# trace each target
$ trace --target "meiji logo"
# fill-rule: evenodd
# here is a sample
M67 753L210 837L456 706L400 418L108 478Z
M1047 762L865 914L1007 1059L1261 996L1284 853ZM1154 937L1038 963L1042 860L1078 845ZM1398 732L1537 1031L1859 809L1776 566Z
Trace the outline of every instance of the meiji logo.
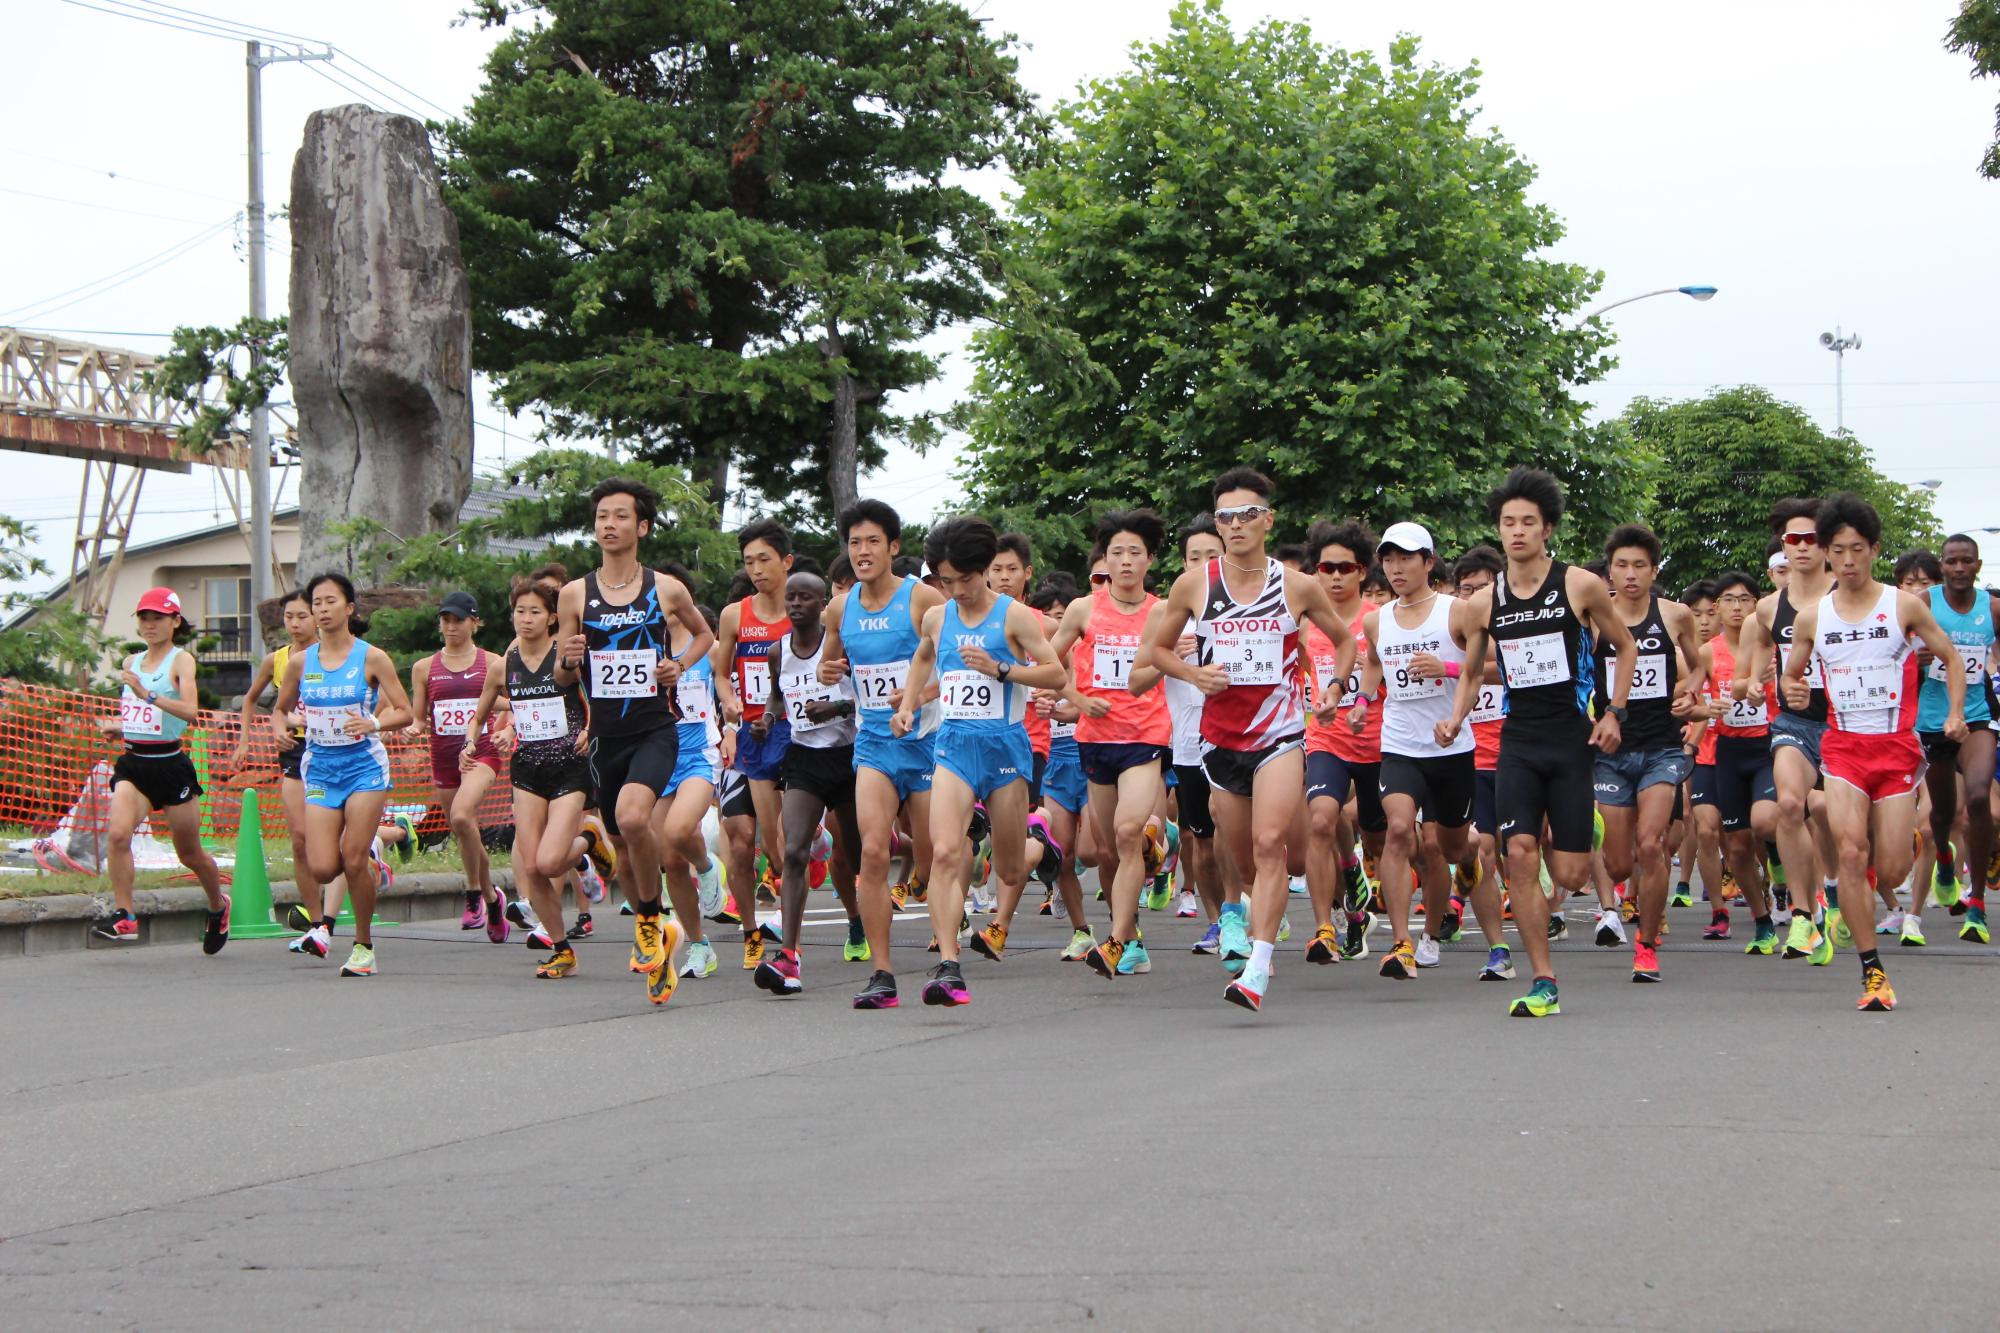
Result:
M1231 620L1218 620L1211 622L1213 632L1221 634L1265 633L1283 633L1283 627L1280 621L1272 616Z
M890 628L890 618L885 615L882 616L862 616L859 621L859 630L866 632L887 632Z

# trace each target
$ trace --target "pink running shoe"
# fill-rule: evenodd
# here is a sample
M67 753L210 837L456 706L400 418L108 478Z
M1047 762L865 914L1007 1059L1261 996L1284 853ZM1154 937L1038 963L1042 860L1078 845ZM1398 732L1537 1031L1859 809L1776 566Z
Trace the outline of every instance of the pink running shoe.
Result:
M460 927L462 931L478 930L487 925L485 904L482 895L476 891L466 893L466 908L461 918Z
M1730 938L1730 917L1726 911L1718 911L1713 917L1710 924L1702 931L1702 938L1708 940L1720 940Z
M503 945L510 938L512 927L507 919L504 907L504 895L496 892L496 897L493 903L485 908L485 928L490 942Z

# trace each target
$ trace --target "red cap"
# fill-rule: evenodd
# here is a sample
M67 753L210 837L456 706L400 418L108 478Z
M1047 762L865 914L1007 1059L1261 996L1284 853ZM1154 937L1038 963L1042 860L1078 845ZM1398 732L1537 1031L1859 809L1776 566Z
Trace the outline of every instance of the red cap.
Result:
M140 612L155 612L184 618L181 603L176 593L169 587L156 587L148 590L140 597L136 610Z

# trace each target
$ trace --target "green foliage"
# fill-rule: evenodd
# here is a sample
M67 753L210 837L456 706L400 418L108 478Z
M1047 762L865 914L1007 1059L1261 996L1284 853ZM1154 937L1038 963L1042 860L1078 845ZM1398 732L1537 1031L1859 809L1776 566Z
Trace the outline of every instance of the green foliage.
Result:
M93 622L68 601L50 604L25 593L10 591L0 595L0 622L32 609L37 611L32 622L0 633L0 676L28 683L75 687L102 665L110 642ZM0 586L49 576L48 564L28 550L37 530L0 513Z
M2000 74L2000 0L1963 0L1959 11L1950 24L1945 41L1946 49L1969 57L1973 63L1972 78L1983 78ZM2000 179L2000 111L1996 111L1995 139L1982 157L1979 168L1981 174L1990 179Z
M1917 545L1936 549L1942 537L1926 491L1889 480L1876 470L1869 452L1854 437L1827 434L1798 406L1776 399L1765 389L1747 386L1716 391L1705 398L1672 403L1636 398L1624 412L1621 424L1657 456L1659 463L1645 517L1662 541L1665 554L1664 582L1672 587L1735 568L1762 577L1771 532L1767 520L1771 505L1785 498L1853 491L1877 507L1884 524L1882 574L1898 554Z
M856 392L856 449L861 467L880 464L887 439L927 443L934 425L893 415L884 396L934 379L938 364L914 343L943 325L984 312L989 294L981 273L995 212L959 180L1008 154L1031 114L1005 37L994 38L959 5L928 0L767 0L754 6L681 0L487 0L474 14L490 26L534 15L498 41L467 115L442 127L445 195L456 215L473 288L475 364L493 375L508 409L537 408L556 434L629 440L648 458L689 469L719 503L732 461L743 483L779 503L827 495L835 387L847 376Z
M1599 282L1596 273L1544 257L1564 232L1557 216L1527 196L1535 171L1504 139L1475 129L1476 72L1418 64L1415 40L1398 39L1387 62L1317 44L1303 25L1271 21L1237 36L1216 1L1179 4L1167 39L1135 50L1132 68L1057 110L1063 133L1023 175L998 322L976 338L976 407L962 415L977 450L966 479L978 506L1035 537L1050 565L1081 562L1090 523L1101 510L1148 502L1177 524L1208 506L1208 483L1229 465L1254 464L1277 481L1281 538L1295 539L1314 517L1421 518L1451 547L1487 533L1482 494L1509 466L1528 461L1573 478L1620 474L1631 463L1622 432L1587 430L1574 388L1604 373L1608 334L1574 315Z
M187 423L177 431L179 441L193 455L205 454L217 440L248 427L242 424L256 407L264 405L285 376L288 359L287 320L283 316L261 320L246 317L230 328L181 326L174 329L171 348L145 376L146 386L187 413ZM253 363L252 348L261 349L263 361Z

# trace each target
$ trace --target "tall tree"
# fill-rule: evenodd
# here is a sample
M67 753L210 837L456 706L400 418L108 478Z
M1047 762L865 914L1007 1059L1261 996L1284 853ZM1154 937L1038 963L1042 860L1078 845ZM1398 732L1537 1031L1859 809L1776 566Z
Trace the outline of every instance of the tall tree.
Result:
M1926 545L1935 549L1941 535L1926 492L1888 479L1877 470L1868 451L1853 436L1825 433L1799 406L1776 399L1766 389L1750 386L1720 390L1703 398L1672 403L1642 398L1629 404L1621 421L1659 460L1646 517L1662 541L1665 554L1664 576L1674 586L1736 568L1760 575L1766 560L1769 508L1779 499L1853 491L1874 504L1884 520L1884 565L1907 548Z
M1008 289L997 323L977 336L975 406L964 416L978 453L966 478L977 499L1064 556L1075 556L1095 510L1146 500L1176 519L1206 507L1208 479L1232 463L1257 464L1279 483L1282 531L1297 532L1314 514L1425 519L1456 544L1488 531L1480 502L1487 485L1514 463L1534 462L1571 477L1621 471L1628 441L1621 432L1587 433L1574 387L1603 373L1608 335L1574 314L1597 285L1596 273L1545 257L1564 232L1554 212L1528 198L1535 171L1505 140L1474 127L1476 72L1419 64L1415 40L1398 39L1386 63L1317 43L1303 25L1272 21L1235 34L1217 1L1180 3L1166 39L1135 50L1132 68L1057 110L1063 132L1021 180Z
M2000 0L1962 0L1959 11L1948 27L1945 43L1947 49L1970 58L1973 64L1972 77L1976 79L2000 74ZM1981 174L1990 179L2000 179L2000 111L1996 111L1995 139L1982 157L1979 168Z
M782 504L796 496L852 498L857 470L880 464L887 439L929 440L932 424L893 413L888 396L934 379L939 366L916 342L945 324L982 313L990 296L981 268L996 214L963 180L1009 154L1034 119L1006 37L992 36L958 4L924 0L482 0L477 13L490 26L534 16L499 41L467 115L444 126L446 194L458 216L475 298L475 364L493 374L509 409L537 408L557 434L631 440L644 457L689 468L721 507L734 463L740 484Z

